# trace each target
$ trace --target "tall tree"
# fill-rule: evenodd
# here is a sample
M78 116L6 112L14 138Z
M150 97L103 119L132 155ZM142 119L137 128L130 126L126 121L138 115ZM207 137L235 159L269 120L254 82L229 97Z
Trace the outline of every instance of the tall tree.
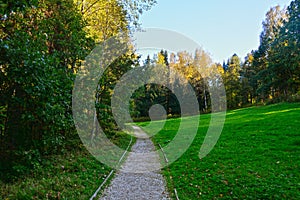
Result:
M257 84L255 77L256 73L253 67L254 56L253 55L254 51L250 53L249 52L245 58L245 62L243 64L241 72L242 90L241 88L242 101L242 105L253 104L255 101L256 94Z
M300 77L300 54L299 56L300 48L300 21L299 17L300 13L300 0L293 0L287 10L288 19L281 28L278 39L277 37L272 44L272 53L269 59L269 67L273 78L271 83L273 88L276 92L276 97L286 100L299 91Z
M75 0L76 4L77 4L78 8L87 24L86 23L85 29L89 34L91 36L98 42L106 40L113 36L117 35L118 33L122 32L126 34L129 31L128 26L128 22L126 18L126 12L117 0Z
M72 120L71 103L72 84L74 77L74 72L79 68L79 60L85 57L93 44L93 42L86 37L86 33L83 30L83 22L81 16L77 11L71 0L48 0L46 1L34 1L35 5L28 3L22 4L26 1L16 1L5 10L6 17L1 18L1 31L0 35L1 39L0 48L1 55L0 62L1 70L0 74L3 88L1 91L1 104L7 105L7 122L5 127L5 131L8 147L11 149L22 149L29 148L43 140L42 147L38 147L48 152L56 149L48 146L53 145L53 141L59 141L71 134L74 127ZM24 5L19 9L19 4Z
M274 90L271 85L273 77L269 68L269 57L271 53L272 49L272 44L277 37L278 39L280 29L283 25L287 17L285 9L281 10L280 6L275 6L277 7L273 7L267 12L265 21L262 23L263 27L263 30L260 36L260 45L257 51L254 52L254 60L253 64L255 69L257 73L256 77L258 85L257 93L259 94L261 100L265 101L270 96L274 95Z
M240 95L241 89L241 80L240 76L241 68L241 61L239 57L235 54L228 60L226 67L227 65L225 72L224 77L224 83L226 91L227 100L228 102L227 104L229 108L236 108L240 106L241 98L241 93Z
M138 27L138 20L143 11L148 10L155 4L155 0L121 0L75 0L78 9L82 14L86 22L85 30L87 31L89 35L93 37L98 44L122 33L122 35L128 44L128 51L122 56L112 63L106 70L102 76L97 88L96 101L97 113L94 114L97 116L101 126L106 132L113 134L112 130L116 129L112 114L111 105L111 95L113 92L114 87L119 79L133 66L137 65L138 57L134 52L133 46L129 44L129 36L132 29ZM95 133L92 133L92 138ZM94 124L96 125L96 120ZM95 128L93 132L95 132Z

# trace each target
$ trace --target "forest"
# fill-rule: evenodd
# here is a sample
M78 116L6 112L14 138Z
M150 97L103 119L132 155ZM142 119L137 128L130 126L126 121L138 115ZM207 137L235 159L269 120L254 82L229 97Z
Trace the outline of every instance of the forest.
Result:
M0 168L1 173L0 180L4 182L16 180L33 172L36 166L42 166L50 156L62 155L79 147L81 143L76 130L72 114L72 92L76 75L83 64L85 58L96 45L122 32L129 37L133 32L143 28L139 20L141 15L157 4L156 0L4 0L0 0L0 53L0 155L1 159ZM152 58L150 54L143 62L129 41L127 52L111 64L99 81L99 86L96 92L97 101L95 106L97 110L97 118L106 135L110 138L116 138L119 130L113 118L111 107L111 95L115 86L120 78L133 67L152 67L155 71L155 65L160 65L174 69L186 78L186 84L190 84L194 90L198 100L201 113L211 113L210 96L207 86L209 77L217 70L221 75L226 91L227 108L231 110L239 108L283 102L300 102L300 0L293 0L287 8L273 7L266 13L262 26L263 30L259 36L261 44L242 58L236 53L222 63L214 63L208 53L201 49L195 49L195 52L183 52L171 53L163 49ZM161 104L165 109L169 117L180 117L180 109L177 99L170 89L160 85L149 84L136 90L130 103L131 117L136 121L144 121L149 119L148 109L155 104ZM170 83L176 88L177 81L169 74ZM200 74L197 69L204 72Z
M259 48L248 53L244 59L235 54L222 63L213 63L209 54L202 49L198 49L194 52L189 52L183 51L176 54L172 53L168 57L168 51L162 50L155 55L151 60L149 55L144 62L144 66L158 64L175 69L183 75L193 87L197 95L201 112L210 112L210 96L207 87L207 82L211 74L216 70L221 76L226 92L227 105L228 109L233 109L255 105L276 103L286 101L299 101L299 36L300 25L299 16L299 1L293 1L289 7L281 9L280 6L273 7L266 13L266 17L262 24L263 30L259 37L260 43ZM179 114L178 106L170 93L166 88L160 90L160 86L149 86L144 89L146 92L140 91L140 95L144 93L144 100L135 102L138 116L147 116L148 107L147 104L151 105L155 103L163 104L167 111L173 110L168 114ZM171 100L169 104L167 99ZM138 102L142 102L141 106Z

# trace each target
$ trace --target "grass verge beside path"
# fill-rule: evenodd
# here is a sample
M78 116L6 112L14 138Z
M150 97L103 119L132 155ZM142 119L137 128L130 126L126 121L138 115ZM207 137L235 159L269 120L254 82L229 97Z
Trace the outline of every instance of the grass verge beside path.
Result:
M71 199L89 199L104 180L111 170L111 169L98 161L83 147L67 152L62 155L54 155L43 160L43 164L40 165L31 170L29 175L24 175L19 177L15 177L13 181L7 182L0 181L0 198L5 200L10 199ZM118 133L116 137L111 140L116 144L125 150L128 145L132 136L122 133Z
M230 111L227 113L225 125L223 131L217 144L207 157L200 160L198 154L209 125L210 115L201 115L200 120L198 133L194 141L185 154L178 160L163 170L167 180L169 189L176 187L180 199L217 199L221 198L230 199L300 199L300 103L284 103L280 104L248 108ZM167 121L163 129L152 138L156 144L158 143L164 146L173 139L176 134L180 121L179 119L172 119ZM151 130L145 127L149 122L137 123L147 132L151 133ZM159 127L160 122L154 122ZM190 120L198 120L195 117ZM156 129L154 124L151 128Z

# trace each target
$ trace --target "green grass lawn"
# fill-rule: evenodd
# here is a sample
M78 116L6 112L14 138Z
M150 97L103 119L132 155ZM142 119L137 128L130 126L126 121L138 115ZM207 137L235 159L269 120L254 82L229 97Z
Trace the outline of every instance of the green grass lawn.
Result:
M29 199L67 199L71 200L76 199L88 199L92 196L99 186L104 180L111 170L111 169L98 161L77 141L80 145L78 148L68 151L61 155L53 155L49 157L44 157L41 163L32 168L28 174L23 174L19 175L11 173L9 178L7 173L1 175L2 179L0 179L0 199L8 200L9 199L15 200L16 199L20 200ZM124 149L127 147L130 141L131 137L124 133L119 133L112 140L115 144ZM5 177L5 181L1 180Z
M226 120L223 131L218 142L212 151L204 158L201 161L198 156L204 137L207 131L210 119L210 114L201 115L198 132L194 141L188 150L184 153L182 157L168 167L164 168L163 172L167 180L170 191L173 195L173 189L176 188L180 199L217 199L221 198L228 199L300 199L300 103L284 103L274 105L246 108L227 112ZM154 143L164 146L175 137L181 119L172 119L167 121L163 129L157 134L153 138ZM151 128L143 127L146 132L150 133L160 126L162 122L154 122ZM191 122L196 121L199 117L190 117ZM146 126L149 122L137 123L141 126ZM187 135L190 127L185 127Z

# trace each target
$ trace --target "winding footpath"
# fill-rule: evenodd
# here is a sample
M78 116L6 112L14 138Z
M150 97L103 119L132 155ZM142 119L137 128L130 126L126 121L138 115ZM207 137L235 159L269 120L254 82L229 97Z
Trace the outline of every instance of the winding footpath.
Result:
M108 187L104 191L102 196L99 200L128 200L147 200L151 199L155 200L170 199L168 193L166 189L166 183L163 177L160 172L160 160L159 156L157 152L155 152L155 148L152 142L149 138L147 134L138 127L132 127L135 129L134 133L137 138L136 143L132 147L131 151L128 156L126 160L122 165L120 171L118 171Z

